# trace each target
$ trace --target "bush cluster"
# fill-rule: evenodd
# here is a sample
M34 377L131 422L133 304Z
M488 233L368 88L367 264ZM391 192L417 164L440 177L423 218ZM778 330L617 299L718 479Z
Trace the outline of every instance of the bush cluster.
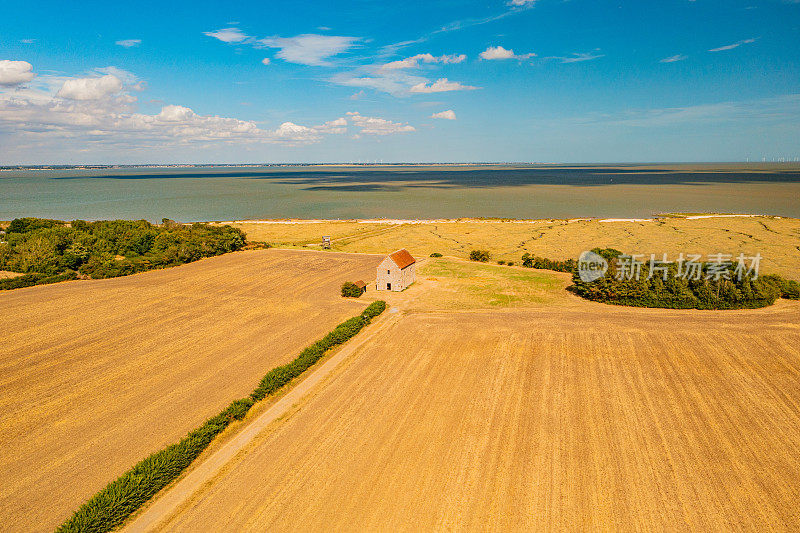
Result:
M356 298L360 297L363 293L362 289L352 282L344 282L341 288L341 293L342 297L347 297Z
M550 270L562 272L574 272L576 268L577 262L573 259L568 259L564 261L553 260L530 255L528 252L522 255L522 266L524 267Z
M471 250L469 257L470 261L487 262L491 259L491 255L489 251L485 250Z
M94 278L109 278L191 262L202 258L239 250L245 246L245 235L238 229L228 226L213 226L205 224L182 225L165 219L161 225L154 225L144 220L136 221L122 220L89 222L78 220L68 223L55 220L32 218L21 218L12 221L6 231L5 242L0 243L0 270L37 275L15 283L0 283L0 288L15 288L24 284L47 283L49 278L71 272Z
M442 254L437 252L434 252L430 254L431 259L432 258L439 258L443 256Z
M617 257L622 254L618 250L597 248L592 250L608 260L608 269L603 277L593 282L585 282L581 280L577 271L573 273L573 284L568 290L587 299L612 304L642 307L689 309L735 309L764 307L773 304L777 298L784 297L791 298L800 291L797 282L789 281L773 275L757 277L749 273L727 279L711 275L709 263L702 263L699 279L688 279L678 275L678 266L674 264L669 265L665 279L661 273L648 277L650 262L643 263L639 279L619 279Z
M58 528L57 532L103 532L112 530L121 524L159 491L175 479L200 455L216 436L235 420L241 420L255 403L272 394L297 377L319 360L327 351L343 343L354 336L374 318L381 314L386 308L386 302L376 301L371 304L359 315L340 324L330 333L301 352L296 359L267 373L249 397L234 401L224 410L190 433L180 441L147 457L84 503L72 516Z

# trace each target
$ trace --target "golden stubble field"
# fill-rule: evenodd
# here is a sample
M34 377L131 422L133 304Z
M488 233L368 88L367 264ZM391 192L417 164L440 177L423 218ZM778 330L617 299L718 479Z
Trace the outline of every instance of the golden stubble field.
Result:
M235 399L246 396L268 370L295 357L299 351L341 322L363 310L364 304L341 299L338 286L347 279L374 278L375 257L285 250L258 250L225 255L174 268L107 280L79 281L0 292L0 531L50 531L90 496L148 454L174 442Z
M467 264L423 265L418 284L389 300L400 320L378 320L376 338L350 357L289 415L267 430L160 527L168 531L471 530L797 530L800 526L797 503L800 499L800 305L783 300L767 309L716 312L620 308L555 294L560 282L552 283L553 299L539 303L540 293L529 293L516 308L501 308L492 292L504 292L516 269L496 266L489 276ZM437 309L435 296L444 286L448 303L459 297L463 311ZM489 284L489 293L466 290L482 280Z
M757 217L711 218L666 217L648 221L552 220L526 221L465 220L457 221L423 221L412 223L383 223L348 221L309 222L297 220L294 224L247 221L232 224L246 231L250 240L278 243L283 246L300 246L319 247L322 235L331 235L334 250L361 253L385 253L404 247L417 256L425 257L434 252L466 258L472 249L487 249L493 253L493 258L519 262L524 252L553 259L577 258L582 251L598 247L612 247L628 253L656 254L659 259L664 252L674 261L679 253L698 253L704 255L719 253L762 255L761 269L763 273L777 273L792 279L800 279L800 219L761 216Z

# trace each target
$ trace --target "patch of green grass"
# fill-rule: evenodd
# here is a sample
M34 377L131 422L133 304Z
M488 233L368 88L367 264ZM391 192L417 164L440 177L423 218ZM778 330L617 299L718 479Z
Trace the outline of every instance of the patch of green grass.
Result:
M443 282L443 286L432 288L429 295L423 296L432 302L448 308L503 307L518 307L535 304L541 304L565 297L564 291L565 281L562 276L550 273L490 264L439 259L428 261L419 271L419 276L434 277Z

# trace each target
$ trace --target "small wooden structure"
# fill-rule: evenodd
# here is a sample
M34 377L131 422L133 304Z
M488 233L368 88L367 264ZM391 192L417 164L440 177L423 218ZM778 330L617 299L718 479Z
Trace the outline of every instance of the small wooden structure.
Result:
M322 245L323 249L330 249L331 247L331 237L329 236L322 236Z
M407 250L401 249L387 256L377 267L377 275L376 290L402 291L415 281L415 272L414 270L416 261Z
M359 280L355 282L355 285L360 289L362 294L366 292L367 287L365 282L363 280Z

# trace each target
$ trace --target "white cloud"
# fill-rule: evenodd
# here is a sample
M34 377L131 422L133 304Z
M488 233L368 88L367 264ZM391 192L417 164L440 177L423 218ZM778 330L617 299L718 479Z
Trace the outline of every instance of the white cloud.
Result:
M710 52L716 52L725 51L737 48L744 44L750 44L755 42L758 38L748 38L750 39L741 40L735 43L730 44L707 50Z
M677 54L660 60L661 63L670 63L682 61L686 59L687 59L687 55Z
M400 97L409 95L409 89L415 85L428 83L427 78L406 73L403 69L386 69L371 67L364 67L353 72L337 73L328 80L333 83L346 86L372 89Z
M108 74L100 77L84 78L75 78L66 80L58 92L56 96L63 98L74 100L95 100L104 98L120 92L123 87L122 81L114 75Z
M550 56L543 59L557 59L561 61L561 63L572 63L588 61L604 57L606 56L603 54L599 54L595 52L589 52L579 53L575 52L569 56Z
M313 34L304 34L289 38L277 37L266 38L258 40L256 46L260 47L279 48L276 56L286 61L299 64L318 66L328 66L332 63L328 61L331 57L345 52L352 48L359 39L355 37L341 36L332 36Z
M445 78L440 78L430 85L423 82L413 86L408 90L412 93L430 93L465 90L473 90L479 87L464 85L458 82L452 82Z
M489 60L516 59L526 59L537 55L534 53L521 54L517 55L510 49L506 49L501 46L497 46L493 47L491 46L479 54L482 59Z
M0 60L0 86L7 86L7 87L19 85L30 81L36 76L32 71L32 65L25 61Z
M263 58L261 62L265 66L270 64L270 62L271 62L269 58Z
M279 58L293 63L316 66L331 66L329 58L345 52L354 47L361 38L345 36L334 36L314 34L304 34L291 37L269 37L259 39L253 36L246 34L236 27L228 27L209 32L204 32L204 35L215 38L223 42L231 44L235 43L249 45L257 49L272 48L280 49L275 55Z
M406 123L399 123L384 119L375 117L366 117L357 112L347 112L347 114L355 126L361 129L360 133L368 135L381 135L379 136L401 133L413 132L416 129Z
M115 42L115 44L126 48L129 48L137 46L142 43L141 39L125 39L123 40L119 40Z
M467 59L465 54L457 54L434 56L428 52L423 54L419 54L400 60L387 63L382 66L383 69L391 70L396 69L417 68L420 61L427 63L441 63L445 64L460 63Z
M204 35L215 38L226 43L239 43L251 38L236 27L230 27L208 32L204 32Z
M116 77L121 80L123 84L128 85L133 85L137 83L138 79L132 72L113 66L106 67L93 69L98 73L103 74L112 75Z
M436 113L433 113L430 118L434 118L450 120L456 120L456 114L451 110L448 110L440 112Z
M538 0L511 0L508 4L508 5L515 6L521 6L532 5Z
M23 139L33 140L42 147L48 140L56 145L66 140L84 144L101 142L130 148L206 142L226 142L302 144L319 141L323 135L342 134L346 132L347 120L342 117L311 128L286 121L274 130L262 129L253 121L209 115L200 115L189 107L178 105L164 105L158 114L151 115L136 112L137 99L126 92L134 87L125 86L118 76L107 74L103 76L83 78L62 78L42 76L41 82L32 88L26 87L0 88L0 135L10 135L18 142ZM135 76L127 72L127 78L135 80ZM96 70L110 71L114 66Z
M321 133L336 134L342 134L346 133L347 121L343 116L339 118L331 121L328 121L321 125L312 127L313 130Z

